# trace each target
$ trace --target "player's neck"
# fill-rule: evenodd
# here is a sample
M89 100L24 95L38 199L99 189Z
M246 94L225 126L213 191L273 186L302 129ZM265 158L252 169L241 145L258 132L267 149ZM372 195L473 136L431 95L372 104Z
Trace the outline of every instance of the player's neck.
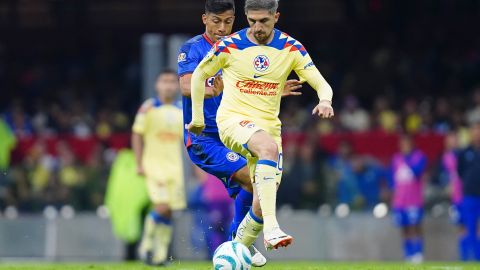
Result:
M162 104L173 104L174 102L174 98L171 98L163 96L158 96L159 99Z
M204 35L208 40L209 42L213 44L213 43L217 42L216 41L215 37L210 35L206 30L204 34Z
M266 39L266 41L261 43L257 41L257 40L254 36L252 30L251 32L251 28L250 27L247 31L247 38L253 43L257 45L266 45L270 43L273 39L275 35L275 30L272 31L268 39Z

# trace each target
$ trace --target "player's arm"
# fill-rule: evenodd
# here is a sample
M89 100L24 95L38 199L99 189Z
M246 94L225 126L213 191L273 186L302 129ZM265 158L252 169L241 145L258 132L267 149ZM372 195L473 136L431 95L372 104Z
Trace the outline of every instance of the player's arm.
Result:
M179 80L181 91L183 96L191 97L191 80L192 74L197 66L198 66L202 59L200 55L192 46L192 44L184 44L180 49L177 62L178 64L178 70ZM205 92L205 98L210 98L216 96L221 92L215 91L215 89L211 87L206 87Z
M296 58L294 62L294 68L295 72L299 75L301 81L307 81L312 88L316 90L319 98L319 104L313 109L312 114L317 114L323 118L329 118L334 116L334 111L332 107L332 102L333 92L331 87L318 70L313 63L309 55L307 54L303 55L299 52L294 54Z
M192 110L192 122L188 124L186 128L191 132L195 134L199 134L203 131L204 125L204 113L203 109L204 105L205 87L205 80L210 77L216 74L218 71L226 66L227 58L229 54L219 52L216 45L211 50L198 66L193 73L191 79L191 88Z
M144 171L142 163L143 150L144 146L143 135L138 133L133 132L131 136L131 142L133 151L135 155L136 164L137 172L138 175L144 175Z
M131 141L132 149L134 153L136 162L137 174L139 175L143 175L145 174L143 166L143 160L144 142L143 135L145 131L146 127L145 118L145 114L151 105L151 101L147 100L140 108L137 113L135 117L134 123L132 129Z
M182 91L182 95L187 97L191 97L191 80L192 76L191 72L186 74L182 75L179 79L181 91ZM206 86L205 89L205 93L204 98L211 98L219 95L223 89L223 86L221 89L217 89L214 84L214 87L210 87Z

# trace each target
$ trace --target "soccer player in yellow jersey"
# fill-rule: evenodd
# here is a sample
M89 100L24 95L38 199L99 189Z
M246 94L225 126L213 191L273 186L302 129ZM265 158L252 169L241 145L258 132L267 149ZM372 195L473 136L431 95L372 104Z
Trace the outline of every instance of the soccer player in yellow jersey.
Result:
M132 146L136 157L138 174L145 175L148 192L154 207L145 219L144 232L139 251L141 257L147 264L158 265L164 264L167 258L168 247L172 238L171 217L172 210L180 210L186 207L184 187L182 152L183 134L183 117L182 110L174 104L179 87L177 75L175 71L165 70L159 76L156 83L157 96L145 101L138 111L133 127Z
M248 246L253 243L262 229L264 233L264 243L267 250L276 249L281 246L288 246L293 241L292 237L281 230L276 217L276 191L281 179L282 164L281 139L281 123L278 117L282 90L291 71L295 71L302 81L307 81L318 93L319 103L311 112L323 118L331 118L334 113L331 103L333 93L331 88L315 66L302 44L274 27L279 17L277 0L246 0L245 11L250 27L235 33L217 42L209 53L196 68L192 76L192 122L186 127L193 133L200 134L204 127L203 102L205 89L204 84L205 79L216 74L222 68L224 87L223 98L217 114L217 123L221 139L226 146L247 158L249 168L254 176L254 199L259 201L262 217L254 217L251 211L241 223L237 232L236 240Z

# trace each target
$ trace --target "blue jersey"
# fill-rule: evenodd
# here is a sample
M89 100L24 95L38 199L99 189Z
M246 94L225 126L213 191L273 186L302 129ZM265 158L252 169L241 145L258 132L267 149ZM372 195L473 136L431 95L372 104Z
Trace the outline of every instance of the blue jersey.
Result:
M205 99L204 104L205 128L202 134L197 136L184 129L184 142L187 148L187 152L192 162L208 173L214 175L222 181L230 196L234 197L241 189L239 185L232 178L238 170L246 166L246 159L224 146L219 137L216 121L217 111L223 95L217 97ZM187 74L192 73L199 64L211 49L213 43L205 34L196 36L188 41L181 47L178 57L178 75L181 76ZM183 106L184 124L190 123L192 119L192 102L190 97L183 97ZM213 76L205 82L207 86L213 86Z
M180 49L178 57L178 75L181 76L187 74L192 73L207 53L211 50L213 43L205 34L196 36L184 43ZM204 104L205 128L203 133L218 134L218 128L216 122L216 114L222 98L222 94L213 98L205 99ZM183 105L184 123L187 124L191 122L192 118L192 102L190 97L183 97ZM185 134L184 139L187 146L190 144L189 140L191 140L194 135L185 130ZM206 82L206 86L213 86L213 81L214 77L210 77Z

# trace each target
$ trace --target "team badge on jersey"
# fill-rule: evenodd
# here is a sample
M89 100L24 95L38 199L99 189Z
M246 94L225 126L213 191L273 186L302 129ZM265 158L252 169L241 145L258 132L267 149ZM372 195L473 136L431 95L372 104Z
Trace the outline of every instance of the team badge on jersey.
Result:
M237 153L233 152L228 152L226 156L227 160L229 160L231 162L235 162L239 160L239 155Z
M178 63L185 61L187 56L186 53L183 52L179 54L177 60Z
M258 55L254 60L253 62L255 70L262 72L266 71L269 67L270 65L270 61L267 56L263 55Z

